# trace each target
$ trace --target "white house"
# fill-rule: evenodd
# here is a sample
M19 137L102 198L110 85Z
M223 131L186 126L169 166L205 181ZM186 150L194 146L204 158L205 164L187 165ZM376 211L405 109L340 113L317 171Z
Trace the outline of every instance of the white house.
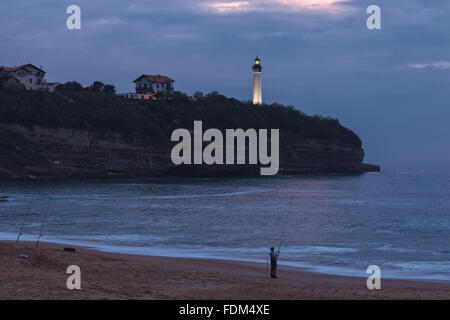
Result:
M47 90L50 92L54 92L57 86L61 85L61 83L57 82L46 82L47 86Z
M173 92L174 88L173 84L175 81L167 76L157 75L148 75L143 74L140 77L133 81L136 86L136 94L155 94L159 92L168 93Z
M25 86L26 89L31 90L38 90L40 91L47 90L47 86L46 82L44 78L46 72L41 68L39 68L31 64L27 64L16 67L8 67L0 66L0 74L9 74L18 79L19 82Z

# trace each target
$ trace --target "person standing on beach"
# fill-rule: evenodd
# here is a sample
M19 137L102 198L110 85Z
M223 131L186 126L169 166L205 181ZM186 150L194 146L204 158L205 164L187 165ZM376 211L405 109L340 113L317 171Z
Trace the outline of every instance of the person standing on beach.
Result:
M271 247L269 255L270 255L271 265L271 278L277 278L276 274L277 268L277 261L280 251L279 253L279 249L278 252L276 252L274 251L274 247Z

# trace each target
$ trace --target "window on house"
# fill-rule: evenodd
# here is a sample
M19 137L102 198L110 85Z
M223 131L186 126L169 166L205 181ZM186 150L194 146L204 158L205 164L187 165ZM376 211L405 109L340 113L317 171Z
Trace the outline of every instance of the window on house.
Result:
M24 77L23 80L24 83L26 83L26 77Z
M30 77L29 82L32 83L32 78L31 79Z

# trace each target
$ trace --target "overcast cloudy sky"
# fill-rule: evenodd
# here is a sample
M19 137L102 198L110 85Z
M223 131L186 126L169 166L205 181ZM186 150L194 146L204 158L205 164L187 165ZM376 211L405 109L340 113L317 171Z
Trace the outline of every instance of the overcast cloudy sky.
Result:
M192 94L197 90L207 92L214 90L244 100L250 99L252 82L251 65L255 55L261 56L263 68L263 98L265 102L278 102L292 105L307 113L336 117L363 138L368 161L387 167L404 163L429 165L450 163L450 0L375 0L371 1L303 0L89 0L42 0L38 1L2 0L0 4L0 64L9 66L31 63L45 68L49 82L75 80L88 85L95 79L115 84L119 92L133 91L132 81L143 73L168 75L176 80L176 89ZM373 3L382 8L382 30L367 30L366 25L366 8ZM72 4L80 5L82 12L82 30L66 29L66 7Z

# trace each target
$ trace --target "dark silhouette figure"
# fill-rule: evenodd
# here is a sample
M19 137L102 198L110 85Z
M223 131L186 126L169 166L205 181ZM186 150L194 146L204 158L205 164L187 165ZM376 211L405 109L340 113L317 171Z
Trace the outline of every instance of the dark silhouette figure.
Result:
M277 270L277 261L280 251L279 253L279 249L278 252L276 252L274 251L274 247L271 247L269 255L270 255L271 265L271 278L277 278L276 272Z

